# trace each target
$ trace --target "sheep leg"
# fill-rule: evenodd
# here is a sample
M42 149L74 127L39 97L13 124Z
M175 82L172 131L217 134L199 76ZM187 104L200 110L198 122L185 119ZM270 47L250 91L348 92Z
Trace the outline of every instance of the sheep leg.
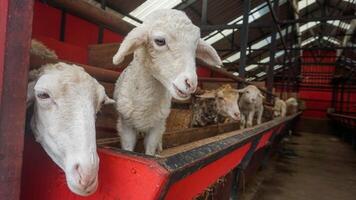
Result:
M247 128L252 127L253 123L253 119L255 112L256 111L252 111L248 113L247 122Z
M240 125L240 129L244 129L245 127L246 121L245 116L243 113L241 116Z
M261 124L263 112L264 110L263 106L261 106L261 108L256 112L258 112L257 115L258 113L257 120L257 124Z
M162 141L162 136L165 130L165 127L163 123L160 125L151 129L147 134L146 134L144 143L145 145L145 153L148 155L155 155L156 151L156 150L160 150L162 144L160 144Z
M120 134L121 148L128 151L134 151L137 139L137 133L132 127L128 126L124 123L120 122L118 126L119 134ZM120 119L119 121L121 121Z
M162 138L161 136L161 138L157 148L158 153L162 152L163 151Z

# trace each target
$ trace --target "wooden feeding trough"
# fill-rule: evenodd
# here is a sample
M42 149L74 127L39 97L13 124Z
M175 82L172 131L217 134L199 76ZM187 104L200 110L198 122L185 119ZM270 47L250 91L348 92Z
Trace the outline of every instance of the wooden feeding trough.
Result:
M296 120L299 114L276 119L248 129L240 130L233 130L234 124L227 124L202 128L194 128L168 133L164 136L164 144L168 144L159 157L146 156L140 153L127 152L117 148L118 139L116 138L98 140L100 161L99 180L99 186L97 192L85 199L187 199L191 199L203 194L205 190L239 166L245 168L254 153L267 147L273 143L275 138L286 133ZM27 134L25 142L25 151L23 167L23 175L21 191L21 199L32 200L63 199L83 199L69 191L65 182L64 174L49 158L38 144L34 142L32 135ZM225 185L225 191L230 192L232 185Z

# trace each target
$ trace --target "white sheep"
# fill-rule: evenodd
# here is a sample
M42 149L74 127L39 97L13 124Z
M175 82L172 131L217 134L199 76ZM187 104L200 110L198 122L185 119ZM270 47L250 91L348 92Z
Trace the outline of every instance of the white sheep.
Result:
M40 69L31 71L28 85L27 98L27 105L33 105L33 112L30 123L32 131L35 136L37 142L39 142L54 162L65 172L67 184L71 191L79 195L86 196L92 194L96 190L98 183L98 177L99 160L96 149L95 115L100 109L103 104L114 103L106 94L103 86L88 74L81 67L64 63L43 65Z
M275 99L273 111L274 111L274 117L285 117L286 115L286 111L287 107L285 102L281 99L278 97L275 98Z
M215 90L209 91L205 91L201 94L197 95L193 102L192 109L193 115L191 125L194 127L201 126L205 126L211 124L222 123L226 121L226 119L240 120L240 111L238 106L239 92L228 84L222 86Z
M292 97L291 97L285 101L287 109L287 115L289 115L294 114L298 112L298 102L296 98Z
M242 94L239 101L239 106L242 116L241 114L241 119L240 128L242 129L246 127L252 127L255 113L257 112L257 124L261 124L263 112L264 110L263 103L263 99L265 98L257 87L252 85L251 85L239 90L238 91Z
M41 57L49 58L58 59L58 57L55 51L50 49L41 42L35 39L33 39L31 40L31 44L30 53L36 55L37 55Z
M188 99L193 92L195 92L197 85L197 79L195 58L197 57L214 66L222 64L220 59L214 48L205 42L200 37L200 31L182 11L168 9L166 10L158 10L150 14L141 25L133 29L126 37L122 43L118 51L113 58L113 63L118 64L124 60L125 56L134 53L134 59L124 71L116 82L114 96L119 117L117 127L120 135L122 148L125 150L133 151L136 143L138 132L145 132L145 153L149 155L154 155L157 150L161 150L159 143L165 130L165 123L170 111L172 95L175 99L182 100Z

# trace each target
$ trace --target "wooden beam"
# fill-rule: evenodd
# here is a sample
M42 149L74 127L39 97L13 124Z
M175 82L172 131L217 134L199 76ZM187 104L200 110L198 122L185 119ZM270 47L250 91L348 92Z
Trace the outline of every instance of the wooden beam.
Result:
M125 35L135 27L122 19L122 18L118 17L111 13L107 11L94 6L82 0L53 0L48 2L48 4L61 9L65 9L69 13L79 17L96 24L104 27L122 35Z
M25 116L26 108L26 96L29 55L30 41L32 29L33 1L13 0L4 0L0 2L0 94L0 183L0 199L7 199L11 200L20 199L20 194L22 162L24 139Z
M78 63L57 59L45 58L35 55L31 54L30 63L30 69L36 69L41 67L42 65L52 63L63 62L71 64L75 64L84 68L88 74L89 74L95 78L99 81L101 81L111 83L115 83L120 73L115 71L100 68Z

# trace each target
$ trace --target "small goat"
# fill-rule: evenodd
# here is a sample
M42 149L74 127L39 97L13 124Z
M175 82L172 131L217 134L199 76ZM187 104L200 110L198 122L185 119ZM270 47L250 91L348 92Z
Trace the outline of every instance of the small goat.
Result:
M192 119L191 126L196 127L225 122L226 118L230 118L234 120L240 120L240 112L237 101L238 103L239 95L238 90L232 88L230 85L226 84L215 90L210 91L206 91L202 94L196 96L193 103L192 108L193 115Z
M250 85L242 89L238 90L241 95L239 102L239 106L242 116L241 114L241 119L240 128L242 129L246 127L252 127L255 114L257 111L257 124L261 124L263 112L264 110L263 103L263 99L265 98L257 87L252 85Z
M148 16L141 25L133 29L126 37L122 43L118 51L113 58L113 63L118 64L122 62L127 55L134 53L134 59L124 71L116 82L114 96L119 117L117 125L121 140L121 145L124 150L133 151L136 143L138 132L145 132L145 153L149 155L154 155L157 149L160 150L159 143L165 130L166 119L170 112L171 101L172 97L179 100L184 100L189 98L191 94L195 92L197 85L197 79L195 58L197 57L214 66L222 64L220 59L214 48L205 42L200 37L200 31L182 11L169 9L155 11Z
M81 67L64 63L59 63L45 65L37 70L32 70L29 75L29 79L27 97L27 103L28 107L33 104L33 114L31 118L31 128L37 142L39 142L54 162L65 172L67 184L71 191L79 195L86 196L92 194L96 190L98 183L98 177L99 160L96 149L95 115L100 109L102 105L115 102L106 95L106 94L103 86L88 74Z

